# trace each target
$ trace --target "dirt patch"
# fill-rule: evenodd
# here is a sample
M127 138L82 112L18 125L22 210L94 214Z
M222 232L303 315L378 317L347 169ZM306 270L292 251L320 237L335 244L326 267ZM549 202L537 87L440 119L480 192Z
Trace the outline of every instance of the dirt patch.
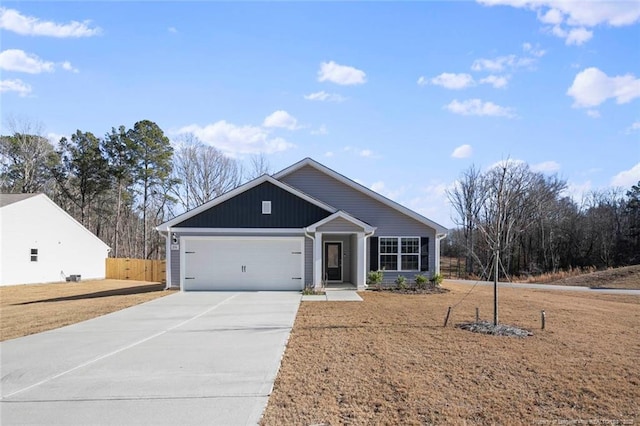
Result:
M615 268L572 277L566 278L552 282L549 284L574 286L582 286L594 288L629 289L640 289L640 265L634 265L632 266Z
M57 328L89 319L145 302L169 294L164 288L164 284L135 281L113 280L97 280L80 282L9 286L0 286L0 341L16 338Z
M533 331L535 335L522 339L478 334L452 327L456 323L475 320L475 308L479 307L481 320L492 318L492 290L478 286L463 300L470 287L444 282L450 293L408 296L381 292L362 292L363 302L302 303L263 419L262 425L310 424L394 424L413 425L436 424L545 424L562 421L566 424L614 424L632 424L640 421L640 371L636 363L640 355L640 296L598 295L519 289L503 289L500 293L500 322ZM442 327L448 306L454 306L448 328ZM546 330L540 330L540 312L546 310Z

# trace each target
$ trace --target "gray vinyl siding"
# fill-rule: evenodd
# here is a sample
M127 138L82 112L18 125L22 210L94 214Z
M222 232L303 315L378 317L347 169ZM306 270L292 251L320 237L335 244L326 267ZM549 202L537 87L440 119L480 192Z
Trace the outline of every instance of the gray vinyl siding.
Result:
M338 217L333 220L317 228L317 232L363 232L363 228L359 226L340 217Z
M348 186L334 178L310 166L305 166L279 179L283 182L313 197L321 200L334 207L345 211L355 217L377 228L374 236L383 237L387 236L392 237L408 236L419 237L429 237L429 275L435 270L435 229L428 226L408 216L401 212L378 201L362 192ZM395 278L399 272L391 272L385 275ZM407 272L407 278L412 277L418 272ZM366 252L368 257L370 240L367 238L367 248ZM367 265L371 264L367 257Z
M266 236L273 237L300 237L305 235L302 229L299 234L281 233L266 233L258 231L240 235L232 232L220 232L212 233L208 232L196 233L182 233L177 229L173 228L171 232L176 235L179 240L181 236L232 236L240 238L247 237L262 237ZM171 267L171 287L180 288L180 250L171 250L171 257L170 261ZM312 282L313 251L313 245L309 238L305 238L305 262L304 266L305 270L305 282Z
M180 288L180 249L176 250L170 250L170 258L171 278L170 276L171 281L169 285L171 287Z
M313 282L313 241L311 238L305 237L305 246L304 250L305 260L305 286L312 286Z

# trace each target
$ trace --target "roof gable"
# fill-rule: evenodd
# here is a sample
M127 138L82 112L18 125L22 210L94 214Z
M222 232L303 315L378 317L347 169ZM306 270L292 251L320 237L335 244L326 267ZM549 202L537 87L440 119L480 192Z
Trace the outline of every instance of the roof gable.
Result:
M0 194L0 208L7 206L14 203L20 202L26 199L39 195L38 193L22 193L20 194Z
M347 223L355 226L361 228L364 232L369 233L373 232L376 228L354 217L343 211L337 211L337 212L307 227L307 232L315 232L319 228L323 226L328 225L332 223Z
M52 200L45 193L34 193L32 194L1 194L2 203L2 207L11 206L8 208L12 209L17 208L35 209L49 215L52 214L47 211L45 206L49 206L59 215L63 217L73 226L80 228L85 233L98 243L109 249L109 245L102 240ZM17 222L21 224L29 225L19 216L18 221L23 220L23 222ZM5 196L8 199L13 201L5 204ZM5 217L3 213L3 219Z
M291 176L306 167L310 167L316 171L332 178L351 189L384 205L418 222L434 229L439 234L445 234L449 231L445 227L395 202L368 188L321 164L310 158L306 158L272 176L278 180L287 181L287 177ZM336 207L340 208L342 207L336 204Z
M336 209L282 182L278 181L267 175L263 175L220 196L202 205L158 226L157 231L165 232L174 227L222 228L259 227L303 227L333 213ZM237 216L242 216L247 202L258 201L273 201L260 198L266 194L270 197L277 197L279 203L296 204L288 208L294 215L287 218L275 217L286 209L281 205L276 207L276 211L267 217L262 217L252 220L247 217L237 217L235 222L227 218L231 212L235 212ZM239 198L220 209L216 208L239 196ZM251 208L260 208L260 204L254 202ZM302 223L308 218L312 218L308 223ZM281 226L288 222L291 226ZM261 217L261 210L256 214Z

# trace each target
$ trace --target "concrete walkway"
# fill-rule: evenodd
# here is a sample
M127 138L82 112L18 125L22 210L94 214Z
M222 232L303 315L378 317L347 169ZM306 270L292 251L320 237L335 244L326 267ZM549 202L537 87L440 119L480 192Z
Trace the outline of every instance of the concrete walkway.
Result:
M341 288L335 289L327 289L324 295L302 295L302 301L354 301L359 302L364 301L358 294L355 290Z
M512 283L506 282L499 282L498 284L499 288L517 288L559 291L567 291L582 292L594 294L607 294L630 295L640 296L640 290L616 289L598 288L594 288L578 286L567 286L547 284ZM445 279L445 283L448 282L467 285L472 285L476 284L480 286L493 286L493 282L481 281L480 282L469 280Z
M70 326L0 343L1 379L0 424L5 425L34 424L103 425L170 425L256 425L266 406L301 299L299 292L193 292L174 294L134 307Z

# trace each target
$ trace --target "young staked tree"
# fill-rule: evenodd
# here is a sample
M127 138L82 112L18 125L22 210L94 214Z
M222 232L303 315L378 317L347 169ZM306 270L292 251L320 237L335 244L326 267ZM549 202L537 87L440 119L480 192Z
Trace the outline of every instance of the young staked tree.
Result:
M149 250L148 215L151 206L154 201L164 207L164 200L167 196L167 183L171 180L173 149L169 140L157 124L148 120L143 120L138 122L127 132L127 136L136 150L135 155L136 162L134 170L135 183L137 184L141 198L139 203L142 214L142 231L143 243L142 258L148 258L152 252Z

